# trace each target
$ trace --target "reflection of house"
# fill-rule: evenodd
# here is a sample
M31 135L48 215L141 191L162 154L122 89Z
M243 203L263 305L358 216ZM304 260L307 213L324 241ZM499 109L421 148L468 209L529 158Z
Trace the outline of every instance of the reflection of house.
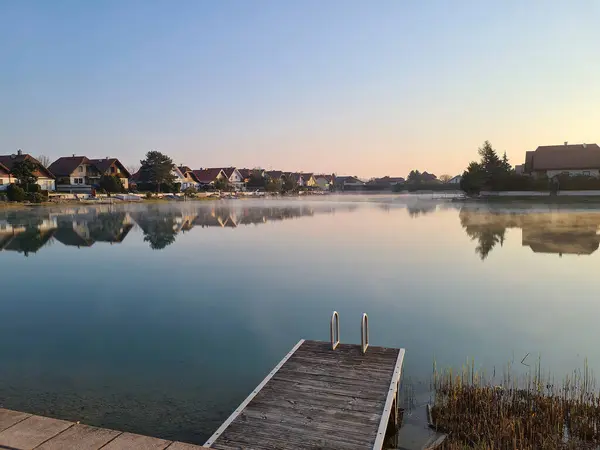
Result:
M570 254L581 255L589 255L596 251L600 245L600 237L597 233L597 226L592 226L588 230L582 229L574 230L570 232L523 228L522 235L522 246L528 246L536 253Z
M24 155L20 149L17 154L9 155L0 155L0 186L4 186L18 181L12 174L12 170L17 163L27 160L35 164L37 168L34 172L34 174L37 178L37 183L41 188L42 190L55 191L55 177L53 173L42 165L39 161L30 155L26 154ZM4 187L0 187L1 190Z
M35 228L29 228L15 233L11 235L4 235L0 233L0 250L11 251L16 251L20 253L24 253L26 256L30 253L35 253L47 244L56 231L54 229L42 230Z
M580 175L600 177L600 147L596 144L569 144L565 141L564 145L544 146L540 146L534 151L527 151L525 163L524 172L536 176L545 176L552 178L561 175L567 175L571 176Z
M600 237L597 233L600 225L600 212L554 212L550 213L525 211L521 213L496 211L474 211L464 207L459 214L462 225L469 236L479 240L478 252L482 251L486 256L496 243L502 243L506 229L511 228L522 228L522 245L530 247L535 253L590 255L598 249L600 244Z

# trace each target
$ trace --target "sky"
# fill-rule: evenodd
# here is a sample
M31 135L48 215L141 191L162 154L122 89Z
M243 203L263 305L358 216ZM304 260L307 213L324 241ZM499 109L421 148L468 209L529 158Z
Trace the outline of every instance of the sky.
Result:
M411 169L451 175L460 174L486 139L515 165L523 162L525 151L544 145L600 141L600 2L593 0L556 1L420 0L160 0L105 0L96 2L75 0L1 0L0 5L0 155L18 150L55 159L61 156L118 157L126 165L137 164L148 150L158 150L193 168L221 166L253 167L361 176L406 176Z

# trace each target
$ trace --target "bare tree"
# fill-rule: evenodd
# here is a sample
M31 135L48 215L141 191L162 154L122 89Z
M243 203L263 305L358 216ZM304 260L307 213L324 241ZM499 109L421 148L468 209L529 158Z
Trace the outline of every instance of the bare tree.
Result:
M45 155L39 155L36 159L46 168L47 168L50 166L51 162L49 157Z
M132 175L138 172L141 166L139 165L141 164L131 164L126 166L127 171Z
M438 178L441 182L446 183L453 177L447 174L443 174L442 176L441 174Z

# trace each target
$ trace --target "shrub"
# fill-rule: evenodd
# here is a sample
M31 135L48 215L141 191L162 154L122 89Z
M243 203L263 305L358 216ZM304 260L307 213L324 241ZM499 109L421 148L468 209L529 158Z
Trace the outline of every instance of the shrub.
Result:
M45 201L46 199L42 193L38 192L32 192L34 193L30 193L26 196L27 200L33 203L41 203Z
M40 186L37 184L34 183L32 184L27 185L27 187L26 191L30 193L42 192L41 191L41 186Z
M6 193L0 192L0 202L6 202L8 201L8 197L7 197Z
M148 199L152 199L153 195L151 192L146 192L145 196L147 200Z
M188 187L182 192L188 197L195 197L197 193L197 189L193 187Z
M20 187L15 184L12 184L8 186L7 191L7 196L9 200L9 201L18 202L23 202L25 199L26 195L24 190Z

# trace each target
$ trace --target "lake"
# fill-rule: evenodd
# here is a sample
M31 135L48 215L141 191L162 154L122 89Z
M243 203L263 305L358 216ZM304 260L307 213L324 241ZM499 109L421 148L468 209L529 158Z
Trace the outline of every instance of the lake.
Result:
M253 200L55 207L0 211L0 406L107 427L202 444L300 338L329 340L329 320L333 309L340 313L342 342L359 343L361 313L369 313L371 345L406 347L404 380L417 391L427 391L434 360L438 367L458 367L470 360L490 374L512 363L514 371L527 371L537 363L559 377L583 367L586 357L592 370L600 368L600 350L597 343L600 210L585 205L499 204L465 203L427 197L366 195L282 200Z

